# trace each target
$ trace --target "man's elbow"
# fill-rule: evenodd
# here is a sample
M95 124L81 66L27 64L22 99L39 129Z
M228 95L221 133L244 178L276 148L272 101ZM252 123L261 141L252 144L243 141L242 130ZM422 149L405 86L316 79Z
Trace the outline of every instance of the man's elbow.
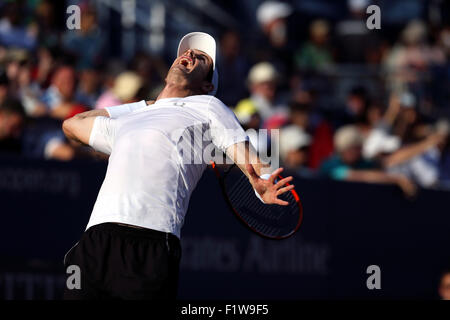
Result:
M62 126L63 134L64 132L65 136L69 138L71 131L71 126L70 122L71 118L64 120Z
M68 119L67 119L63 122L62 127L63 132L68 139L76 140L77 141L76 137L74 134L74 129L76 120L76 116L73 117Z

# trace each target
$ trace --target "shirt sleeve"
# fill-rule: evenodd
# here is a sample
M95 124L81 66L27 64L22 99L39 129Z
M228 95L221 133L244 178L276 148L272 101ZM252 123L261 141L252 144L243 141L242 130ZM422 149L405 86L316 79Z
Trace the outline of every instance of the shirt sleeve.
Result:
M118 106L108 107L105 108L108 113L110 116L110 118L118 118L122 116L126 115L142 108L146 107L147 105L145 100L142 100L142 101L131 103L119 105Z
M236 117L232 110L231 110L219 100L213 97L208 106L209 108L208 112L210 124L210 132L212 141L216 147L218 147L224 153L228 147L234 144L244 141L248 141L248 137Z
M115 134L116 120L107 117L99 116L95 118L89 140L89 145L97 151L99 151L109 155L112 151L112 147L115 139Z

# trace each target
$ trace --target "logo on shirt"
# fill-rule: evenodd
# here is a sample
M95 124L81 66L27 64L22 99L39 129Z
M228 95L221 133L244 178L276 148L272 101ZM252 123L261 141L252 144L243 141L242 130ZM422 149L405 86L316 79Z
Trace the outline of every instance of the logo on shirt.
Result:
M174 102L174 104L175 106L184 107L186 103L184 102L176 101L178 102Z

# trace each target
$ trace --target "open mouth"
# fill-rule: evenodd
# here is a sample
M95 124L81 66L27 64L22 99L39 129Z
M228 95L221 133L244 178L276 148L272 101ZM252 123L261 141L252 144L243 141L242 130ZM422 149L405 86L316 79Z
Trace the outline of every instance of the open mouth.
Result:
M186 67L189 67L193 62L191 58L185 56L181 58L179 62L182 65Z

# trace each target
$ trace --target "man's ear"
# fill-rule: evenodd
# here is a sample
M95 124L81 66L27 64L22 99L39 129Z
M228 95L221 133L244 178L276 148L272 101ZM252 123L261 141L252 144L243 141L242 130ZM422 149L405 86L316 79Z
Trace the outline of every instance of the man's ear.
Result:
M203 93L204 91L206 95L208 93L210 92L214 89L214 85L211 82L207 81L203 81L202 85L201 89L202 87Z

